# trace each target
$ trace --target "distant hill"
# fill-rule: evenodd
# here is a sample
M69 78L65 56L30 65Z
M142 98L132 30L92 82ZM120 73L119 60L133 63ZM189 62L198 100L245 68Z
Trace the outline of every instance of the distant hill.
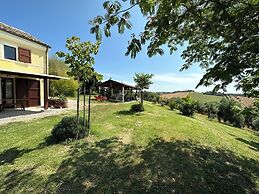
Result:
M169 93L164 93L160 94L161 97L165 99L178 98L183 98L187 96L188 95L194 100L196 100L203 103L210 102L219 102L222 98L227 97L229 97L239 102L242 106L247 107L252 105L255 100L254 98L250 98L235 94L236 95L229 94L222 96L224 95L218 95L206 94L197 92L189 91L179 91L175 92Z

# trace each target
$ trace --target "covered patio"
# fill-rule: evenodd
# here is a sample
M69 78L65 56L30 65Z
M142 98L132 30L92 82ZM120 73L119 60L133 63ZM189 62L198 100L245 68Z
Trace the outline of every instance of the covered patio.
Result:
M45 110L48 109L48 101L49 85L48 80L51 79L59 80L60 79L69 79L62 77L53 75L34 73L16 71L8 70L4 70L0 69L0 112L4 108L8 107L12 108L19 107L25 110L25 107L33 107L42 106Z
M115 100L123 102L135 100L138 94L138 90L139 90L137 87L133 86L120 82L110 79L104 82L99 85L99 93L102 95L107 97L109 101L110 100ZM134 91L135 89L135 93Z

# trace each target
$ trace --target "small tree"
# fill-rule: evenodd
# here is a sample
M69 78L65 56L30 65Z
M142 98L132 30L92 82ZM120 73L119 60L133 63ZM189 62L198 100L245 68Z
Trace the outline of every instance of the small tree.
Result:
M78 82L82 84L84 89L87 85L86 83L89 82L94 79L101 80L103 76L94 71L93 64L94 66L95 61L93 55L97 55L99 48L100 43L98 42L94 44L88 41L86 42L82 42L81 43L80 38L74 36L72 37L67 39L66 44L66 46L69 52L65 53L66 52L57 52L57 55L62 58L65 58L65 63L69 65L69 68L68 75L74 77L78 80ZM78 87L77 96L77 123L79 123L79 98L80 90L81 86ZM85 123L86 118L85 109L85 89L84 90L84 127L86 127L86 121ZM90 105L89 107L89 113L90 111ZM89 98L91 93L90 91L89 96ZM89 105L90 103L90 98L89 100Z
M134 80L136 84L136 85L140 90L141 88L141 104L143 107L143 93L144 89L149 89L150 85L154 83L151 80L154 75L152 74L139 73L135 73Z

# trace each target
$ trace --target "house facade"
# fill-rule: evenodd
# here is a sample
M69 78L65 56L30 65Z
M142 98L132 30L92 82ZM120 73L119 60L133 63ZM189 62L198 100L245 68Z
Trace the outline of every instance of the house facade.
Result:
M48 53L50 46L39 40L30 34L23 31L0 22L0 103L1 107L31 107L40 106L47 110L48 106L48 79L59 79L61 77L49 75L48 58Z

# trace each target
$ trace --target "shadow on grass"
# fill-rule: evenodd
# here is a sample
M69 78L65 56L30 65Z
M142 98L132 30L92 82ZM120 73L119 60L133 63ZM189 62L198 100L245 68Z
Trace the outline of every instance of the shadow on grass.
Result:
M117 138L111 138L92 143L81 143L71 145L71 150L69 156L60 165L55 173L48 177L41 177L37 171L40 166L33 167L19 170L14 170L6 175L0 183L0 193L28 192L49 193L152 193L197 193L201 194L214 193L226 193L230 194L247 193L258 193L255 178L259 176L259 166L258 161L250 159L241 158L228 151L220 150L215 150L195 144L189 141L165 141L159 138L152 141L145 147L128 144L124 144Z
M45 193L150 193L229 193L257 193L256 183L253 177L259 177L259 165L257 160L240 158L232 153L224 150L215 150L195 144L189 141L165 141L159 138L154 140L146 147L124 144L116 138L112 138L93 143L86 143L78 145L71 149L70 157L62 162L55 174L49 177L45 187Z
M125 116L130 115L137 115L137 112L136 112L129 110L119 110L121 111L117 111L113 114L119 115L123 115Z
M52 135L45 137L43 141L43 142L38 145L37 149L42 149L42 148L56 144L60 143L59 142L58 143Z
M250 148L255 151L259 151L259 143L254 141L248 141L242 138L235 138L235 139L244 143L248 145L249 145Z
M0 152L0 166L6 164L13 164L14 161L19 158L23 156L23 155L32 151L36 149L20 149L17 147L13 147L15 148L11 148L2 152L1 154Z

